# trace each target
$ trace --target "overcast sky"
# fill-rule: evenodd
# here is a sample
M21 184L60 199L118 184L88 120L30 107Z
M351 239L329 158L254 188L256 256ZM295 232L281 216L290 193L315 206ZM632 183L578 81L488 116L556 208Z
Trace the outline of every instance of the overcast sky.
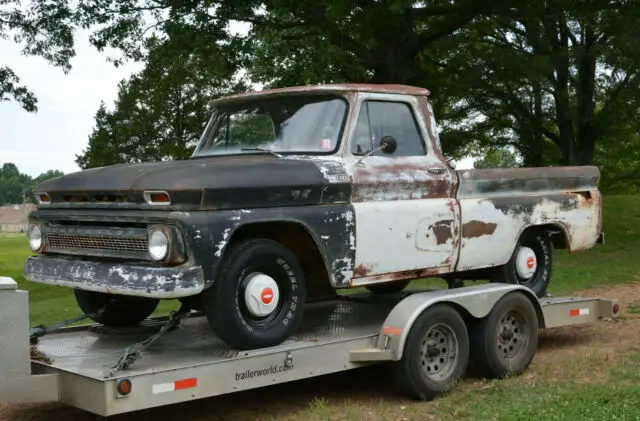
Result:
M0 163L14 162L20 171L34 177L50 169L57 169L67 173L80 170L74 161L75 155L81 153L86 146L94 124L94 115L103 99L110 108L117 96L117 83L139 69L139 65L134 63L118 68L107 62L106 57L89 44L86 32L78 32L76 39L76 56L72 61L72 69L66 76L61 69L55 68L39 57L24 57L19 45L7 40L0 40L0 64L10 66L25 85L32 89L38 99L38 113L25 112L16 102L0 102Z
M56 169L68 173L80 170L75 163L75 155L80 154L87 145L89 136L94 126L94 115L103 99L110 109L117 96L118 82L140 69L140 65L132 62L118 69L106 61L106 55L98 51L88 43L88 32L78 32L76 36L76 56L72 61L72 70L66 75L61 70L50 65L39 57L26 57L21 55L19 45L6 40L0 40L0 65L9 65L21 79L21 83L31 88L38 98L38 113L28 113L15 102L0 102L0 165L6 162L14 162L20 171L34 177L50 169ZM459 163L459 168L470 167L471 161L465 160Z

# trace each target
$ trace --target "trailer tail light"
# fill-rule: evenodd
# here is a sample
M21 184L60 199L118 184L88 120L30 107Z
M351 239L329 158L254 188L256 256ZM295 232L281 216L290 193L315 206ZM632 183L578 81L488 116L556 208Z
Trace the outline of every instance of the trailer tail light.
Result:
M117 385L117 391L120 396L125 396L129 395L132 389L132 385L130 380L129 379L125 379L120 381L119 381Z

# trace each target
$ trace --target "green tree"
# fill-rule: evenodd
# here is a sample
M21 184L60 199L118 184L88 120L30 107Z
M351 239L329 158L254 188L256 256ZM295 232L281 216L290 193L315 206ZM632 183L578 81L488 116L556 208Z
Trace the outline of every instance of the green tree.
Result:
M475 114L482 114L487 119L463 128L467 136L495 139L494 146L514 146L523 157L525 165L530 166L560 163L567 165L593 164L597 142L617 126L623 124L638 107L640 61L632 50L637 50L638 42L632 35L640 14L640 8L633 2L609 2L612 8L592 11L550 11L540 16L526 15L505 19L479 19L463 34L453 40L448 65L459 70L453 74L449 84L466 87L457 99L458 115L463 118Z
M0 39L11 39L22 46L22 53L26 55L43 57L49 64L62 69L66 74L71 68L70 59L75 55L73 33L73 24L77 16L71 8L68 0L31 0L27 6L22 6L18 0L0 0ZM3 64L0 57L0 101L17 101L26 111L33 112L37 110L37 99L35 94L27 87L21 84L19 76L8 65Z
M236 69L223 58L223 50L229 46L217 45L214 39L210 43L191 32L181 33L183 42L179 45L154 39L149 40L144 69L119 85L119 93L113 111L109 111L102 102L95 116L95 127L89 139L89 145L81 154L76 156L76 163L83 169L112 164L187 158L192 152L210 115L208 101L224 94L245 90L246 86L241 81L235 82L232 78Z
M506 149L494 149L487 152L486 153L483 158L479 159L474 162L474 168L478 169L495 168L514 168L519 166L515 154Z
M0 205L4 205L22 203L24 197L30 202L34 202L34 198L30 193L34 186L47 179L58 176L63 175L62 171L56 170L50 170L33 179L29 175L21 173L14 163L5 163L0 169Z

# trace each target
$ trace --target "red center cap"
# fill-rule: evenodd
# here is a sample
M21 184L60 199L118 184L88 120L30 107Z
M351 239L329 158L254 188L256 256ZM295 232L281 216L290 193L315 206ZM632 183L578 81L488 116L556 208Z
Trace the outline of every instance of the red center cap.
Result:
M533 269L535 262L533 257L529 257L527 260L526 264L529 269Z
M263 290L261 294L261 299L264 304L269 304L272 302L273 298L273 292L271 288L268 287L264 289Z

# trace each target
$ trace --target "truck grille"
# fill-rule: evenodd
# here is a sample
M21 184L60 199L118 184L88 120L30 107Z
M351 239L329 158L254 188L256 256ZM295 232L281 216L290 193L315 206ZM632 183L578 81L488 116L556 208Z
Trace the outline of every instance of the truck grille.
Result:
M48 233L47 238L48 246L57 249L81 249L104 250L123 252L147 252L147 238L129 238L106 236L100 236L80 235L57 233Z
M107 227L101 226L66 226L61 224L49 223L43 228L46 250L50 253L111 258L146 260L150 258L148 254L147 232L145 228L122 227L112 226Z

